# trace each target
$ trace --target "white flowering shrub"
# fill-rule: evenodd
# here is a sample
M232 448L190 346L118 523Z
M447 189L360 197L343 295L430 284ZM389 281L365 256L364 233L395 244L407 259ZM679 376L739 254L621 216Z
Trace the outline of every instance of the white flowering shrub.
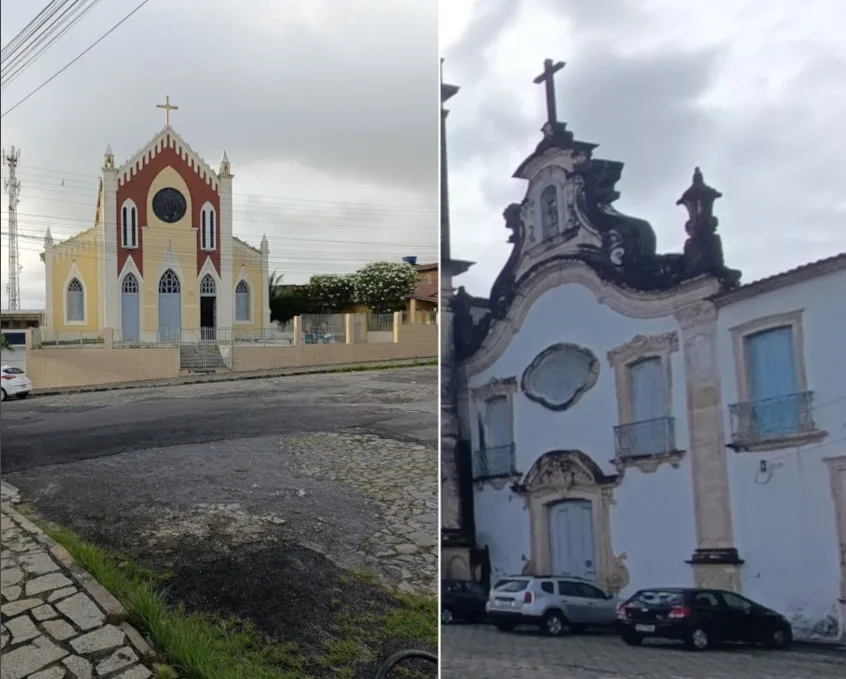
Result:
M355 289L354 280L355 275L344 275L329 274L325 275L314 275L309 279L308 288L308 295L309 301L323 312L338 313L346 306L352 303Z
M417 278L417 270L408 263L384 261L369 264L358 271L354 280L354 292L356 301L368 307L375 313L386 313L403 310L406 306L406 298L414 292Z

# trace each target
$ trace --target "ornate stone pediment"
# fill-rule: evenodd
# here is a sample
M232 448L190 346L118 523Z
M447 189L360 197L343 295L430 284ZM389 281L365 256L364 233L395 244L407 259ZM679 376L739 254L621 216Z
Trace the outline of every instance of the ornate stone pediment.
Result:
M595 385L600 371L600 363L594 354L588 349L570 343L558 343L547 348L535 358L522 375L521 388L528 398L553 411L562 411L572 407L588 391Z
M578 450L564 450L545 453L534 464L515 491L524 494L533 494L544 489L564 494L574 487L594 487L614 484L618 479L617 475L607 477L589 456Z

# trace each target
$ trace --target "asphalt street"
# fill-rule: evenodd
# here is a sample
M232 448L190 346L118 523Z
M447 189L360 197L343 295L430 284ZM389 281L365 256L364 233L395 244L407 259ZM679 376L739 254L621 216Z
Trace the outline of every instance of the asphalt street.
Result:
M141 563L172 574L168 591L191 608L251 618L263 630L317 652L331 614L326 601L339 597L359 609L380 598L371 583L351 582L343 575L349 566L377 570L379 541L399 543L397 512L403 509L416 523L417 544L398 557L409 561L387 569L414 583L421 581L420 568L435 571L435 547L418 538L421 530L437 534L437 367L287 377L51 396L5 402L0 409L0 466L5 480L20 489L24 502L42 518L67 527L93 542L124 552ZM408 508L377 502L384 495L399 499L416 477L420 487L413 487Z

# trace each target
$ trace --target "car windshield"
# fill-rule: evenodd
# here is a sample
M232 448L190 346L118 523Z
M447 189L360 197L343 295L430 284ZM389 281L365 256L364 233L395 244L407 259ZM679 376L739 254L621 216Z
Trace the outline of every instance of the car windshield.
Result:
M528 580L505 580L497 583L495 590L509 592L519 592L525 590L528 585Z
M649 606L679 606L683 604L683 595L680 591L657 590L647 590L638 593L632 597L629 603L640 603Z
M5 367L1 370L6 373L8 374L15 375L20 375L24 374L24 371L19 368L15 367Z

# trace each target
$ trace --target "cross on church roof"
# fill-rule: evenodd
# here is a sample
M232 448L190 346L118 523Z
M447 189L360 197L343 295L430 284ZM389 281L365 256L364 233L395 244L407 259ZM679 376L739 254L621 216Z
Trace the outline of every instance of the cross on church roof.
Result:
M557 122L556 100L555 96L554 77L555 73L564 68L565 64L563 61L555 62L551 59L544 60L544 71L533 80L535 84L545 83L546 101L547 106L548 122L550 130L554 127Z
M169 101L169 96L166 96L166 100L164 104L157 105L157 108L164 109L166 114L166 126L170 126L170 118L169 118L171 110L178 110L178 106L171 105Z

